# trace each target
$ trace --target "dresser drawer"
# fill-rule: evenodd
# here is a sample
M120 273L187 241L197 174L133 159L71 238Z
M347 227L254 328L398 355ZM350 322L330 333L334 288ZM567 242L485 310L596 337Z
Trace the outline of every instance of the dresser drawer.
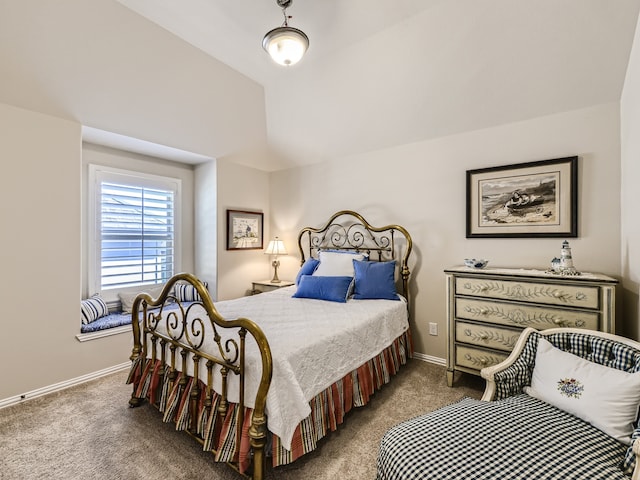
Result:
M530 305L478 300L466 298L455 298L455 318L460 319L466 319L524 328L531 327L541 330L556 327L568 327L598 330L599 326L599 313L595 312L574 310L568 310Z
M542 270L498 268L472 269L465 267L454 267L446 270L448 335L447 350L447 385L453 386L455 370L460 370L466 373L479 374L482 368L498 363L508 356L516 344L522 329L530 327L540 330L557 327L581 328L609 332L615 332L615 291L617 280L602 274L582 272L579 276L554 275Z
M582 286L539 283L526 281L522 282L511 280L496 280L480 278L473 278L457 277L455 283L455 294L514 301L595 309L599 308L599 288L595 286Z
M455 336L456 342L471 344L499 350L503 350L508 352L512 350L520 335L521 329L516 330L507 328L498 327L494 325L467 323L459 321L456 324L456 329Z
M489 351L478 348L456 345L456 365L477 370L500 363L508 357L509 353L504 353Z

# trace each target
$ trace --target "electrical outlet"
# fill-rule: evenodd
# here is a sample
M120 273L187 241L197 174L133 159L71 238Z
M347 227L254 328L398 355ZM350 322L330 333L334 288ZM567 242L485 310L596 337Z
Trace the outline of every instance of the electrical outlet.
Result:
M429 335L437 336L438 334L438 324L433 322L430 322L429 325Z

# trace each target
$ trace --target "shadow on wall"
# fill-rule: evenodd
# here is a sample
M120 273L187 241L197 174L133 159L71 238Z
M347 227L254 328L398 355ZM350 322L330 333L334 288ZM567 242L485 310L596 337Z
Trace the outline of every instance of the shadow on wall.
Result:
M631 290L623 286L621 289L622 302L621 309L616 313L618 329L618 334L636 340L640 339L640 304L638 290L638 285L632 284L635 288Z

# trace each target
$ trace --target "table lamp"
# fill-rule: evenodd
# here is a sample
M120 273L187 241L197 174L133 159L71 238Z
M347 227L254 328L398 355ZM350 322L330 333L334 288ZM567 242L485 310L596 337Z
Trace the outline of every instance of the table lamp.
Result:
M280 261L277 259L278 255L287 255L287 253L283 241L278 239L277 237L270 241L264 253L268 255L273 255L274 259L272 265L274 268L274 275L270 283L280 283L281 280L278 277L277 269L280 265Z

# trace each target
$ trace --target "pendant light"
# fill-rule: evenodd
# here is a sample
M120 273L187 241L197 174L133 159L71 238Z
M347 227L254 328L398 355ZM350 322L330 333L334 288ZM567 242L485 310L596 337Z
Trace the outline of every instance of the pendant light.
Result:
M263 47L275 62L281 65L288 66L296 64L303 56L309 45L309 40L306 34L300 30L289 26L288 21L289 18L286 13L286 9L291 5L292 0L276 0L276 2L282 9L284 17L284 21L283 25L268 32L264 37L262 43Z

